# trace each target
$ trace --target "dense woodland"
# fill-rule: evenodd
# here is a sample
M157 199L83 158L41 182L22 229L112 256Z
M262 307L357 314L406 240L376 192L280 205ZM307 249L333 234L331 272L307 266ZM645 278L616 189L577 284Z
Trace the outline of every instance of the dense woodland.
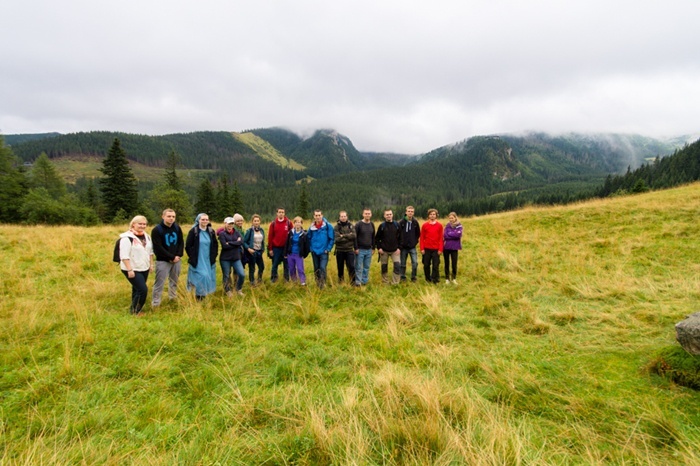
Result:
M665 188L700 179L698 141L681 149L648 137L614 135L596 136L571 135L555 137L539 134L474 137L418 156L395 154L361 154L348 138L331 130L319 130L307 139L277 127L248 131L284 158L297 164L295 169L276 163L235 133L211 132L150 136L108 132L93 132L69 134L14 135L0 141L0 221L16 223L89 224L127 220L137 213L144 213L154 222L164 207L175 207L182 221L190 221L197 212L208 212L215 220L238 212L247 216L257 212L270 219L277 206L284 206L289 213L309 218L314 207L325 210L332 219L340 209L346 209L352 218L359 218L363 206L373 207L377 219L384 207L402 211L406 205L414 205L419 214L434 206L443 214L453 210L464 217L514 209L525 205L566 203L583 199ZM53 163L74 156L89 157L102 161L101 176L83 176L67 185ZM130 167L136 162L161 174L157 179L137 180Z

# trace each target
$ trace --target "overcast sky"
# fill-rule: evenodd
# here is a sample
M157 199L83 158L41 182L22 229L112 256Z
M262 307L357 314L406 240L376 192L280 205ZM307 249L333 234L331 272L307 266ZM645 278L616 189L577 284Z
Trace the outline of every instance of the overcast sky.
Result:
M476 135L534 130L550 132L621 132L663 137L700 132L700 0L475 1L287 0L283 1L183 0L152 1L146 0L5 0L0 17L0 134L110 130L152 135L205 130L242 131L255 128L279 126L304 134L318 128L332 128L349 137L359 150L420 153Z

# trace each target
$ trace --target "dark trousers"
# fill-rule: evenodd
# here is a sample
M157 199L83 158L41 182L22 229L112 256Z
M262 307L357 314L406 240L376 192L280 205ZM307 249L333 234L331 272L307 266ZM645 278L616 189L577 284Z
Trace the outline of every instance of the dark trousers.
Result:
M257 277L259 282L262 282L262 278L264 269L265 268L264 263L263 255L262 251L255 251L251 257L250 255L250 260L248 264L249 274L249 278L251 285L255 280L255 270L257 265L258 271Z
M278 277L278 267L280 263L283 264L283 272L285 281L289 281L289 271L288 262L284 259L285 253L285 247L272 247L272 259L271 280L273 283L277 281Z
M327 273L328 253L318 254L312 252L312 261L314 269L314 274L319 288L323 289L325 285Z
M345 266L347 266L350 283L354 283L356 274L355 269L355 255L354 251L336 251L336 259L338 272L338 276L339 282L344 282L344 270Z
M147 281L149 270L143 271L134 271L134 278L128 278L128 271L122 270L123 273L132 286L132 299L130 311L133 314L137 314L141 312L146 301L148 292Z
M458 258L458 250L443 250L445 265L444 263L445 275L446 279L456 279ZM451 264L452 272L450 275L450 265Z
M440 277L440 273L439 269L440 263L440 255L438 254L438 250L432 249L426 249L423 255L422 262L423 260L424 271L425 277L428 282L439 283Z

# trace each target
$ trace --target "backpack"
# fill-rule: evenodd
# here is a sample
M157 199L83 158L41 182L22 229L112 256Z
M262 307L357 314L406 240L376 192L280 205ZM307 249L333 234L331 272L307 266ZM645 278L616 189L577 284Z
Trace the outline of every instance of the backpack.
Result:
M113 258L113 262L117 263L121 263L120 252L120 242L122 238L120 236L116 241L114 247ZM132 244L133 244L134 239L133 238L129 238Z

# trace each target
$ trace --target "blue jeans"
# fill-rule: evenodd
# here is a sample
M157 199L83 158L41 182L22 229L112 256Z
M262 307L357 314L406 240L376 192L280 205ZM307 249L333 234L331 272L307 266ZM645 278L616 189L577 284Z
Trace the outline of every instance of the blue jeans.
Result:
M312 252L312 259L314 270L315 277L319 288L324 288L326 280L327 272L328 257L328 253L318 254Z
M369 271L371 264L372 255L373 249L359 249L356 259L356 281L358 284L365 285L368 283L369 277Z
M407 258L410 254L411 261L412 271L411 277L412 281L415 281L417 277L418 262L417 261L417 251L415 247L410 249L401 249L400 257L401 265L401 280L404 281L406 280L406 274Z
M283 269L284 277L285 281L289 281L289 271L288 262L284 259L285 253L285 247L273 247L272 250L273 255L272 258L271 280L273 283L277 281L278 277L278 267L281 262L283 265Z
M227 292L231 291L231 268L237 276L236 287L236 291L241 291L245 278L245 274L243 266L241 260L232 261L226 260L220 260L220 265L222 270L223 276L223 283L225 291Z

